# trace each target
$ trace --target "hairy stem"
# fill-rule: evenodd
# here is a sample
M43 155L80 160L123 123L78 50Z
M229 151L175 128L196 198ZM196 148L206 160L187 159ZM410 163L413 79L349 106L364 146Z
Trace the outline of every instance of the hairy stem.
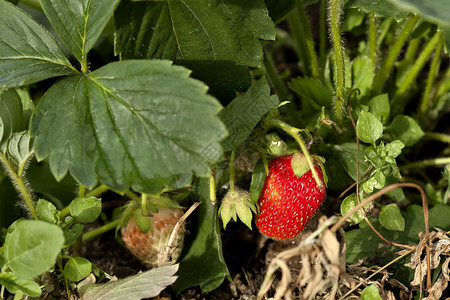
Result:
M213 205L215 205L217 201L216 196L215 176L215 171L216 170L212 169L209 178L209 184L210 200Z
M441 34L437 31L417 58L411 69L409 71L405 79L401 85L397 90L392 100L391 105L393 108L393 115L400 113L403 109L407 103L400 101L403 99L406 92L409 86L416 77L427 61L433 50L438 43Z
M100 185L100 186L91 191L86 194L86 197L97 197L106 192L109 191L109 187L105 185Z
M7 172L13 182L13 185L22 197L34 219L38 219L34 202L32 196L25 183L22 177L18 175L3 153L0 152L0 160Z
M330 0L329 5L329 23L331 38L333 44L335 67L335 95L334 112L338 120L339 121L343 121L345 114L344 102L345 94L345 57L343 43L341 37L340 27L341 23L341 1L337 0Z
M375 77L372 89L374 95L380 94L382 89L393 66L398 56L404 45L411 33L419 18L418 16L410 16L403 28L401 32L398 36L394 44L391 48L381 68Z

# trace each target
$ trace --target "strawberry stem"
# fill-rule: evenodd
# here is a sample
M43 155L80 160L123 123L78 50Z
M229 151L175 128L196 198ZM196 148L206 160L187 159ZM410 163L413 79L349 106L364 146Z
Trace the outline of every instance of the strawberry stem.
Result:
M283 130L294 138L299 145L302 151L306 158L308 164L311 170L313 176L318 186L321 188L325 185L323 183L320 179L316 171L313 163L312 158L303 140L299 134L301 130L297 128L293 127L282 121L275 119L271 119L267 121L266 120L265 125L271 127L277 127Z
M215 205L217 201L216 196L215 179L215 168L213 165L213 167L210 174L209 179L209 186L210 196L210 200L213 205Z
M86 233L82 235L82 240L83 242L87 240L111 230L114 229L120 224L121 220L120 218L115 220L114 220L104 225Z
M236 191L235 190L234 173L234 162L235 156L235 152L234 148L231 152L230 163L230 170L229 168L230 176L230 191L233 195Z
M147 205L148 195L144 193L141 196L141 208L144 216L145 215L149 215L149 210L148 212Z

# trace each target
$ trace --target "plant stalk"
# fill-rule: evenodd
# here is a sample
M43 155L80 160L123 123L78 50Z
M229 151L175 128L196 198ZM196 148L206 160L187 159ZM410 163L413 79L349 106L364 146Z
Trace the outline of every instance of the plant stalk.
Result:
M419 16L411 16L407 21L398 37L396 41L390 50L380 70L375 77L372 89L373 96L380 94L382 89L393 66L399 54L419 19Z
M100 186L91 191L86 194L86 197L97 197L106 192L109 190L109 187L105 185L100 185Z
M450 157L444 157L442 158L437 158L420 161L406 164L399 167L400 170L404 170L417 168L421 168L431 166L445 165L450 164Z
M283 130L294 138L299 145L302 151L306 158L309 167L316 182L320 189L321 188L325 185L323 183L320 179L315 169L315 167L311 158L311 156L303 140L299 134L300 130L297 128L293 127L282 121L274 119L272 119L265 122L265 125L271 127L277 127Z
M0 152L0 159L2 164L6 170L12 181L14 186L24 200L28 208L34 219L38 219L34 202L30 193L23 179L23 177L18 176L13 167L9 162L4 154Z
M424 116L431 100L432 99L431 90L434 83L439 70L441 59L441 53L443 46L443 36L440 32L439 40L436 46L435 53L432 60L429 71L425 89L422 97L421 102L418 108L418 112L419 120L421 120Z
M320 3L320 14L319 35L319 55L320 57L324 57L326 52L328 39L327 34L327 4L326 0L321 0Z
M430 132L426 132L425 135L425 137L438 141L445 143L449 143L450 145L450 135L448 135L440 133Z
M102 234L115 228L120 224L121 220L120 218L115 220L114 220L104 225L86 233L82 235L82 240L83 242L87 240L95 237L98 235Z
M286 101L289 97L284 85L277 74L275 64L272 58L270 53L265 52L264 57L264 69L266 74L276 93L282 101Z
M341 7L341 0L330 0L329 5L329 24L332 42L333 43L335 66L335 96L334 111L338 121L342 122L346 113L344 107L345 89L345 58L343 42L342 43L340 27L341 29L341 16L342 12Z
M303 0L296 0L297 11L299 16L300 22L301 27L300 28L305 38L304 43L306 44L306 48L309 60L308 61L309 65L311 69L311 73L310 75L314 78L318 78L319 76L318 66L317 59L310 27L303 3Z
M216 196L215 176L215 171L216 170L212 169L209 178L209 184L210 200L213 205L215 205L217 201Z
M230 175L230 193L233 194L234 194L236 190L235 187L234 169L234 167L235 152L234 148L231 152L230 163L229 171Z
M370 13L369 16L369 31L368 38L369 58L370 58L374 65L376 65L376 60L377 60L376 56L377 48L377 20L374 13Z
M400 101L403 99L406 92L409 86L416 77L421 69L422 69L427 61L433 50L438 43L441 34L437 31L417 58L402 84L397 90L393 98L392 97L391 105L393 109L393 115L399 114L407 103Z

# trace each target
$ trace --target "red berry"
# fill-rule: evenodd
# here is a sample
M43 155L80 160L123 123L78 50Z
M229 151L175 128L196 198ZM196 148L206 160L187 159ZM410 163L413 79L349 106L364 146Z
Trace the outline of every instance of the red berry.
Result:
M266 179L259 199L260 211L256 219L256 225L261 233L271 238L280 240L291 239L298 235L317 211L319 207L324 200L326 195L326 190L325 186L320 188L317 184L310 169L299 178L295 175L291 165L292 155L285 155L272 160L269 164L269 173ZM314 167L323 183L323 176L321 168L318 166Z
M177 222L183 215L183 211L179 209L159 208L159 212L150 217L151 221L151 227L149 231L144 234L137 225L134 217L131 217L126 226L121 228L122 240L133 255L143 264L150 268L158 266L158 255L164 250L167 245L171 234ZM178 259L181 253L185 230L184 227L179 230L175 239L175 246L177 247L172 254L172 260L174 261Z

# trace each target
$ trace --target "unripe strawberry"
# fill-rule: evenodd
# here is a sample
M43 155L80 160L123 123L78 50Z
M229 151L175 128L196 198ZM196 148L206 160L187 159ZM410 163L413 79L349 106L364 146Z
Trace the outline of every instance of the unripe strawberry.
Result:
M183 215L183 211L179 209L159 208L159 212L148 217L151 221L151 227L149 231L144 234L139 228L133 215L125 226L121 228L122 240L133 255L143 264L149 268L152 268L158 266L158 256L165 248L168 244L170 236L177 222ZM181 254L183 244L185 229L183 224L176 236L174 245L176 248L172 254L172 260L176 261Z
M271 238L280 240L291 239L300 233L312 217L317 211L319 207L324 200L326 195L326 190L325 186L319 187L316 182L309 167L305 166L306 162L303 158L302 154L296 153L295 163L291 164L294 155L287 155L276 158L269 163L269 173L266 179L259 199L260 211L256 219L256 225L261 233ZM323 173L319 166L314 167L321 181L323 181ZM298 178L295 174L300 174ZM294 164L295 172L292 166Z

